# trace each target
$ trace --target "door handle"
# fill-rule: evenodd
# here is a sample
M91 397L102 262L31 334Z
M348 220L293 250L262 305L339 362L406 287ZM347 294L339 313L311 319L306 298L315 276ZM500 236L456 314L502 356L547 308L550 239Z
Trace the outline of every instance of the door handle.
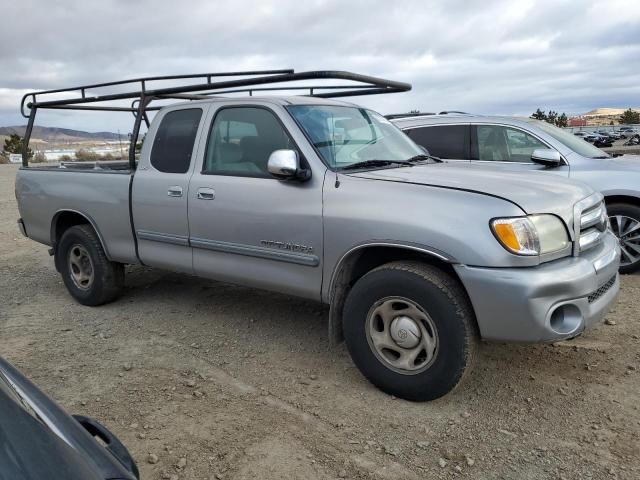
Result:
M209 188L199 188L197 192L197 197L198 199L207 200L213 200L215 197L215 192L213 189Z
M178 186L170 186L168 190L168 196L175 197L182 197L183 195L183 191L182 187Z

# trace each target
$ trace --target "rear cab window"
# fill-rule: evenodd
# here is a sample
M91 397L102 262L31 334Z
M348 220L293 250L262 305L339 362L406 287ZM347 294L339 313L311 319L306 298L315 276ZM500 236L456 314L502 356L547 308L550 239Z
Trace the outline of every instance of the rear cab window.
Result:
M150 160L152 166L159 171L165 173L186 173L189 169L194 149L195 141L202 114L202 109L198 108L185 109L170 111L163 117L154 138Z
M445 159L464 160L469 160L469 126L465 124L459 125L444 125L424 126L411 129L407 132L409 136L413 141L427 149L431 155Z

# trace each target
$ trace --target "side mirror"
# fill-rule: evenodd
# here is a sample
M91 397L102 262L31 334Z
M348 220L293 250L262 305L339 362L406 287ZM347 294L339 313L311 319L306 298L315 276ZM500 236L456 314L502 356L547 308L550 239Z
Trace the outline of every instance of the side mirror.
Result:
M557 167L563 164L560 154L558 151L550 149L537 149L532 152L531 158L532 162L537 163L549 168Z
M307 180L311 177L311 170L301 168L299 154L293 150L277 150L272 152L268 160L267 167L270 174L279 179L293 179L302 181Z

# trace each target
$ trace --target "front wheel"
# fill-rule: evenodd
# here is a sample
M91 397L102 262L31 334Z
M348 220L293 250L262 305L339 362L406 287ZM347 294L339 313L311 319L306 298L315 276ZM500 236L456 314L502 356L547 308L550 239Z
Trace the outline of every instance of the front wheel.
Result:
M477 347L477 334L474 316L467 296L457 281L449 274L433 266L418 262L393 262L374 269L358 280L349 293L344 307L343 326L347 346L355 364L367 379L383 391L401 398L414 401L423 401L436 399L453 390L470 369Z
M63 233L56 251L57 257L56 261L65 284L69 292L79 303L89 306L95 306L110 302L120 294L124 284L124 268L122 264L109 261L106 256L98 237L92 227L88 225L77 225L70 228Z
M634 272L640 269L640 207L630 204L619 203L607 205L607 211L613 232L617 236L620 243L621 251L621 259L619 271L624 274Z

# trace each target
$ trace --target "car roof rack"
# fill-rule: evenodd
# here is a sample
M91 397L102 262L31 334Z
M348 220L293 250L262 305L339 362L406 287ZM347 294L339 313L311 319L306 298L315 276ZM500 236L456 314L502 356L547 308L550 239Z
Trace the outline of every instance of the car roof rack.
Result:
M434 112L416 112L414 113L404 113L392 114L384 115L385 118L389 120L395 119L399 119L413 117L425 116L436 115L436 113Z
M453 110L449 110L447 111L443 111L439 112L439 115L458 114L463 115L470 115L470 113L461 111Z
M323 98L333 98L402 92L411 90L411 84L343 71L314 71L296 72L292 69L262 70L144 77L132 79L84 85L75 87L29 92L22 97L20 108L21 113L28 121L23 144L23 166L28 168L28 147L37 109L64 110L80 110L118 112L132 112L135 118L129 151L129 161L131 169L135 169L135 149L142 120L149 127L148 112L160 110L161 106L149 106L155 100L201 100L234 93L246 93L251 97L254 92L277 91L308 91L307 96ZM340 85L330 84L298 85L294 83L314 80L342 80L354 83ZM114 106L107 103L131 99L131 106ZM115 88L115 92L95 95L94 89ZM158 88L149 88L151 82L165 85Z
M442 111L438 113L434 112L425 112L407 113L389 114L384 116L389 120L408 118L426 116L443 115L454 114L467 115L471 115L467 112L460 111L454 110L450 110L446 111Z

